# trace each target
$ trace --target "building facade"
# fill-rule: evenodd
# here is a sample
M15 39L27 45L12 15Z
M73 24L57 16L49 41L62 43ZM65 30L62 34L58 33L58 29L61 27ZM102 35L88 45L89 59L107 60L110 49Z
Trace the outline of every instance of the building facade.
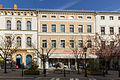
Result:
M21 67L22 62L27 67L29 67L28 62L33 60L38 62L39 68L42 68L42 61L36 56L35 49L37 49L41 54L45 54L49 52L49 60L46 65L48 66L46 67L52 66L58 62L62 63L70 68L71 65L76 65L76 58L81 59L85 57L83 53L83 47L87 47L87 57L88 59L93 58L97 58L92 51L92 47L95 45L94 40L95 34L97 33L104 37L104 38L109 39L111 35L112 36L116 34L120 34L120 22L119 24L120 17L120 13L118 12L101 12L81 11L72 11L62 10L64 11L56 10L21 10L14 8L16 9L0 9L0 35L6 37L13 35L15 36L18 48L17 52L16 53L12 55L12 60L15 61L17 66ZM78 50L76 52L76 54L74 50Z
M14 35L16 39L15 39L17 43L18 48L17 52L11 55L12 57L11 59L16 62L16 66L17 64L20 69L22 63L24 63L25 66L27 66L27 63L34 58L33 48L32 47L32 43L34 43L37 49L37 18L36 11L32 10L23 10L7 9L1 9L0 12L0 36L5 37L11 37L9 36Z
M89 46L88 50L88 54L89 53L91 48L94 43L93 38L95 34L95 14L94 12L90 12L74 11L49 11L45 10L41 11L42 10L38 11L38 45L39 43L38 48L42 54L42 48L44 49L44 53L47 53L46 50L50 51L50 47L52 47L53 51L51 50L49 53L49 63L48 61L49 66L52 66L58 62L63 63L63 64L68 66L69 68L72 65L76 65L76 54L72 51L76 48L78 49L76 50L81 50L77 54L78 57L79 55L79 60L80 58L80 57L83 58L83 55L81 56L79 54L83 53L82 49L84 45L85 46ZM39 67L40 66L42 65L40 61L39 63ZM55 47L55 51L54 49ZM89 54L87 55L89 56ZM39 61L41 60L37 60Z

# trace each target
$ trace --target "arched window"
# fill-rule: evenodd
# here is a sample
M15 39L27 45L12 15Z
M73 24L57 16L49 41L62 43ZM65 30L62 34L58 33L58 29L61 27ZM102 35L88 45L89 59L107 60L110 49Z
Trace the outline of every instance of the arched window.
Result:
M19 37L17 37L17 46L20 47L21 45L21 38Z
M11 30L11 21L9 20L7 20L7 29L10 30Z
M21 30L21 21L17 21L17 30Z
M27 21L27 30L31 30L31 22L29 21Z
M6 38L6 45L7 47L11 47L12 43L11 44L11 39L8 35Z
M29 36L27 39L27 47L31 47L31 38Z

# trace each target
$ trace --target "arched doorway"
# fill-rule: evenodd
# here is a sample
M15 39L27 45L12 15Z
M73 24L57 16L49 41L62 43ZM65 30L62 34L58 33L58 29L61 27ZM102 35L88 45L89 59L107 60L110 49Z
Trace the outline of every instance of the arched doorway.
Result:
M16 65L19 67L17 68L21 68L22 62L22 57L19 53L16 57Z
M32 65L32 56L31 55L27 55L26 58L26 68L30 68Z

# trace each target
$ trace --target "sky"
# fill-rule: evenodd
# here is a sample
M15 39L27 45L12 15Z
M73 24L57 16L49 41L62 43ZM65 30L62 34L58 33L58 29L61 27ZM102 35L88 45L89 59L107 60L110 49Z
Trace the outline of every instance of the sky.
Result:
M0 0L0 4L5 6L3 7L6 8L13 8L13 5L16 4L17 4L19 9L51 9L66 10L80 10L84 9L82 10L97 11L118 11L119 13L120 9L120 0Z

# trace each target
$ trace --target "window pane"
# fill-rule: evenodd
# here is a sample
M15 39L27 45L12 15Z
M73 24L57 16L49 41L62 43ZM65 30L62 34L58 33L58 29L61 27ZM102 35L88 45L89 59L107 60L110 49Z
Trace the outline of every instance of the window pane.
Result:
M70 40L69 45L70 48L74 48L74 40Z
M31 30L31 22L29 21L27 21L27 30Z
M47 48L47 40L42 40L42 48Z
M52 44L51 43L52 48L56 48L56 40L51 40L51 42Z
M87 32L90 33L92 32L91 25L87 25Z
M60 32L65 32L65 25L60 25Z
M69 27L69 31L72 32L74 32L74 25L70 25Z
M65 48L65 40L61 40L60 45L61 48Z
M78 31L79 33L83 33L83 25L78 25Z
M17 46L20 47L21 45L21 38L19 37L17 37Z
M11 21L9 19L7 22L7 29L10 30L11 30Z
M21 22L19 21L17 21L17 30L21 30Z
M53 24L51 26L51 32L56 32L56 26L57 25Z
M27 39L27 47L31 47L31 38L29 36Z
M42 24L42 32L47 32L47 24Z
M92 42L93 41L89 40L87 42L87 48L91 48L92 46Z
M83 46L83 40L78 40L78 48L82 48Z

